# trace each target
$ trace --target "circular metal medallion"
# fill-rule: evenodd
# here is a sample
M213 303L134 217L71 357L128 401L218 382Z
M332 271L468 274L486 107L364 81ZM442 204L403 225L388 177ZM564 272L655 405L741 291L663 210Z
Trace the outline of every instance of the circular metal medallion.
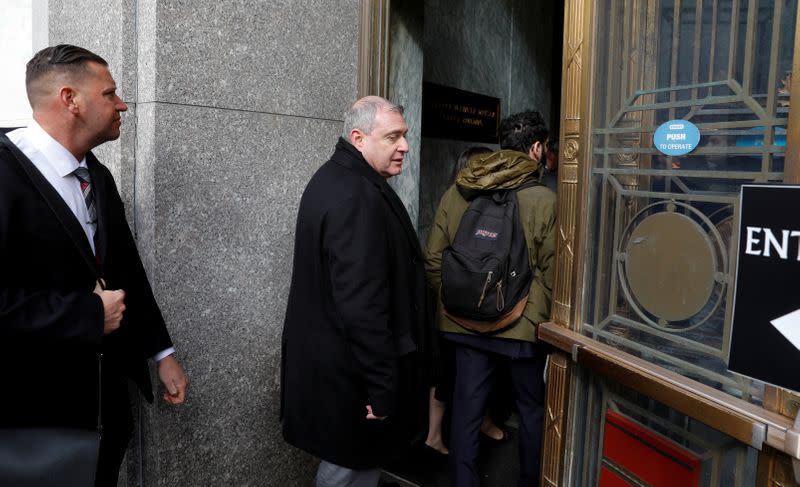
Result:
M708 301L714 289L717 266L715 250L707 234L699 224L684 214L669 211L652 214L643 219L631 232L625 251L625 272L632 293L639 305L654 316L670 322L688 319L698 313Z

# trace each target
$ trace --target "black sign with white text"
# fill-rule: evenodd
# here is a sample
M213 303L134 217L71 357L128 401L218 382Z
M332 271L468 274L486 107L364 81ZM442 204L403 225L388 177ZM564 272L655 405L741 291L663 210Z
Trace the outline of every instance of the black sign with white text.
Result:
M780 185L743 185L741 191L741 219L739 233L738 259L729 363L729 370L778 386L800 392L800 291L800 219L797 212L800 207L800 186Z

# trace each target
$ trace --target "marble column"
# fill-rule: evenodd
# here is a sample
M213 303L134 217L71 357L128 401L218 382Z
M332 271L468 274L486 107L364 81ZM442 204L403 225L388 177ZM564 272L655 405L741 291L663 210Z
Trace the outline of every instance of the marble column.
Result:
M388 96L390 100L404 106L404 113L408 128L407 139L410 149L404 159L402 174L388 180L405 205L413 224L417 227L419 210L421 129L423 51L422 53L424 0L394 0L391 4L390 31L390 66Z

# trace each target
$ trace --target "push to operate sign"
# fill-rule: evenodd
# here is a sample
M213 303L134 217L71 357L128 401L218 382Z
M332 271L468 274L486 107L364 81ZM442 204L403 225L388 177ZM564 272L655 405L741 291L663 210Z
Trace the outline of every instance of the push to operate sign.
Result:
M691 122L684 120L671 120L658 127L654 134L653 139L655 148L666 155L673 156L679 156L684 155L694 150L698 145L700 138L700 133L698 128Z
M729 365L730 370L785 388L800 391L800 295L800 222L794 209L800 208L800 186L778 185L743 185L741 191L741 221L739 231L738 259Z

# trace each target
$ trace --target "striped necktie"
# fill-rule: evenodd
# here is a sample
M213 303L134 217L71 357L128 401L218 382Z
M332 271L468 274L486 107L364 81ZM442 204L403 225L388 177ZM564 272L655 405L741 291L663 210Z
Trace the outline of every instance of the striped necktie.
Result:
M97 222L96 210L92 188L91 178L87 167L79 167L72 173L76 176L80 183L80 187L84 197L85 203L87 207L90 220L88 223L96 224Z

